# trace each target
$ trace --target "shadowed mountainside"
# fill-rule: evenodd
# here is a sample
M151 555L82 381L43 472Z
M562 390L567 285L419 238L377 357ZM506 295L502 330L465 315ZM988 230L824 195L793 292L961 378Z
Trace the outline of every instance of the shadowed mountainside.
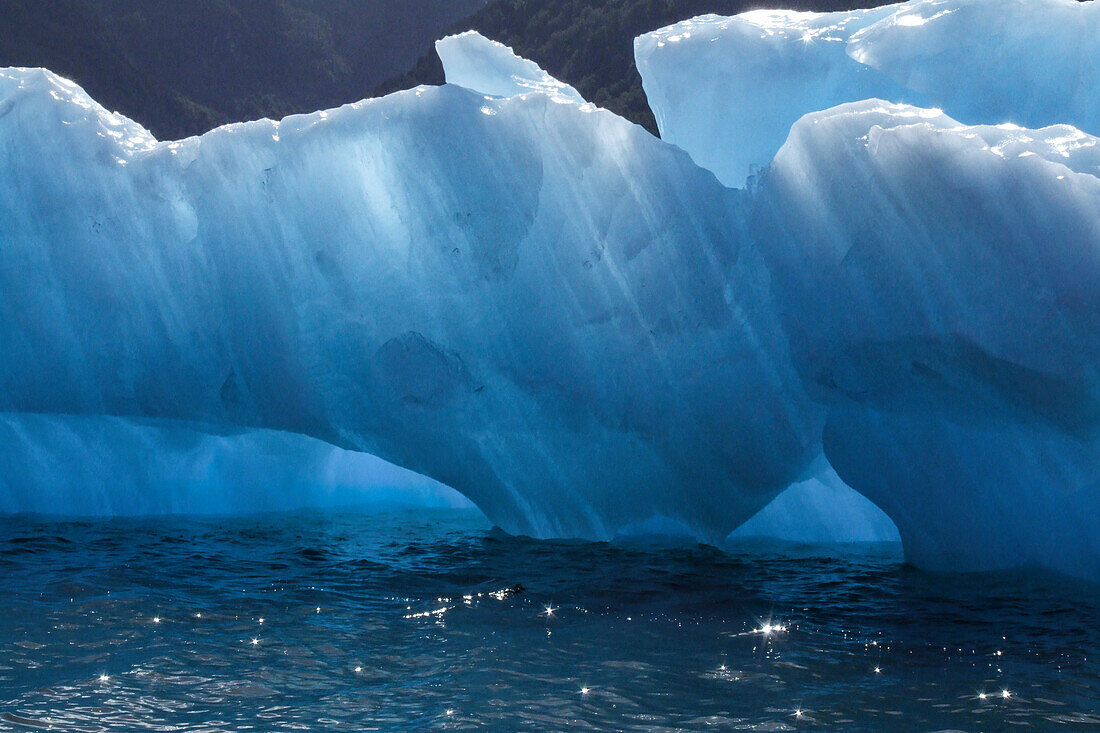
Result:
M323 109L368 96L372 88L388 77L404 72L447 27L485 4L486 0L390 0L363 2L354 0L53 0L0 0L0 66L43 66L77 82L105 106L131 116L164 140L198 134L223 123Z

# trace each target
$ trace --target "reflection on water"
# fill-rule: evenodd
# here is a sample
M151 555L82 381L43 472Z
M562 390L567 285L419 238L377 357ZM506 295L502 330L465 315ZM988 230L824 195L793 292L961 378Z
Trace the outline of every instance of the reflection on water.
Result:
M470 510L442 510L380 517L338 512L227 519L172 519L58 523L15 518L0 521L0 729L125 730L258 730L495 728L698 729L897 731L931 730L1100 730L1100 593L1078 583L1011 576L938 577L905 568L895 545L866 548L788 548L619 545L536 541L503 535Z

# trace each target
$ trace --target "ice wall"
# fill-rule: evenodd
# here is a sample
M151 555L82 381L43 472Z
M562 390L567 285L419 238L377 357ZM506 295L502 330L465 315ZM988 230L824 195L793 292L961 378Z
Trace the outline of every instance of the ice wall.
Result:
M7 162L0 184L0 335L0 410L187 421L292 431L379 456L460 489L506 530L540 536L611 537L618 528L659 514L681 521L703 537L718 541L787 486L820 451L821 414L809 401L786 354L786 339L770 302L768 274L737 225L743 201L677 150L610 113L536 94L494 99L456 87L423 88L314 115L231 126L176 143L157 143L131 123L100 109L78 89L45 71L9 70L0 75L0 158Z
M734 534L769 537L794 542L825 542L894 541L898 539L897 530L883 512L842 482L823 458L819 457L811 471L815 476L797 482L758 513ZM485 94L507 96L538 91L567 102L586 103L571 87L564 94L559 91L561 84L532 62L515 56L511 49L471 31L437 41L436 48L445 69L448 82ZM693 530L664 516L656 516L638 526L620 527L618 532L628 534L691 534Z
M959 570L1029 565L1100 577L1100 534L1088 520L1100 507L1100 411L1097 388L1100 359L1100 224L1096 217L1100 159L1095 134L1100 128L1100 11L1095 3L1042 0L1012 2L923 0L871 10L829 14L756 11L732 18L702 17L642 37L635 42L638 65L663 133L731 186L741 186L752 168L759 172L751 186L755 209L749 225L772 274L794 360L813 399L826 407L825 454L843 479L885 510L898 525L909 559L924 567ZM943 109L924 109L866 98L879 97Z
M868 100L808 115L798 122L758 187L751 225L774 277L794 360L815 400L828 407L824 452L843 480L886 511L897 524L909 557L923 566L954 570L1033 565L1100 578L1100 534L1091 520L1100 508L1100 140L1066 125L1030 130L1012 126L966 127L941 112Z
M743 186L748 174L769 164L795 122L804 114L871 97L941 109L968 125L1010 123L1033 128L1062 123L1100 135L1100 4L1065 0L913 0L905 3L866 10L819 13L761 9L732 17L700 16L642 36L635 40L635 57L663 138L686 149L699 164L713 171L727 186Z

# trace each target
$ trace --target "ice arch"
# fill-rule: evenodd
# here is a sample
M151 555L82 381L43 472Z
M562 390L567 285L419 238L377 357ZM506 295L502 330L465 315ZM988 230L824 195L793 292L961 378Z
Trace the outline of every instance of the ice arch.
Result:
M469 508L474 505L453 489L364 453L341 449L302 435L269 430L244 430L223 426L82 415L44 415L0 413L0 513L73 516L145 516L167 514L243 514L317 508L347 508L365 512L442 508ZM899 541L897 530L883 512L842 483L829 468L821 470L822 476L793 484L733 533L732 537L764 537L795 542L831 543ZM671 528L649 520L639 530L693 536L690 528L679 524Z
M268 430L244 430L221 426L141 420L92 415L40 415L0 413L0 512L77 516L126 516L172 514L239 514L326 507L349 507L373 511L471 506L460 494L431 480L393 466L370 455L343 450L300 435Z
M231 126L176 143L158 143L136 124L102 110L78 88L42 70L11 70L0 74L0 156L7 164L0 180L0 311L0 410L172 420L292 431L378 456L457 488L508 531L539 536L612 537L618 527L659 514L679 519L706 538L718 541L795 479L820 451L821 415L808 399L788 358L758 254L735 229L740 200L678 151L612 114L539 94L491 99L457 87L423 88L314 115Z
M844 483L829 465L820 465L812 477L794 483L734 531L727 539L764 538L803 543L899 542L901 538L894 522L882 509Z
M229 424L178 424L178 417L209 419L210 412L150 411L137 407L138 419L48 415L11 416L4 427L16 438L8 441L6 505L11 510L48 511L63 499L68 510L81 513L178 511L184 509L218 512L313 505L364 500L350 485L365 477L391 484L396 479L364 456L271 430L241 430ZM635 496L629 505L615 506L612 496L599 507L600 490L582 482L580 497L570 498L559 484L557 497L533 497L527 492L519 508L489 491L486 497L491 517L514 531L538 535L574 534L608 538L624 524L662 512L683 517L684 509L669 510L667 501ZM63 126L84 124L101 140L120 139L113 158L116 166L145 165L158 154L187 157L187 169L208 139L160 145L127 121L106 114L78 90L47 74L24 72L15 86L9 109L38 101L47 93L46 110L56 112L57 100L75 104L78 117L59 120ZM466 368L438 350L419 332L405 332L379 346L374 359L396 374L404 408L447 399L445 381ZM578 96L508 50L479 37L459 38L440 43L450 76L454 76L455 58L499 57L495 72L517 70L503 83L483 73L475 84L509 95L535 90L566 102L583 102ZM715 541L786 483L780 478L742 507L730 507L733 519L718 513L704 521L693 520L690 530ZM245 391L242 375L230 367L216 390L219 408L238 413ZM881 520L866 511L851 514L842 534L832 533L831 540L865 536L865 524ZM89 214L86 223L95 240L114 237L118 220ZM804 537L804 523L790 513L768 531L792 538ZM67 275L73 288L81 289L87 276L95 277L97 268L78 259ZM412 480L422 497L389 496L388 501L436 501L437 495ZM270 205L272 168L264 168L260 185ZM189 211L182 211L184 237L196 240ZM129 274L102 270L101 281L118 282ZM626 473L628 479L644 487L653 477ZM252 417L241 421L247 426L270 424ZM63 495L72 486L84 487L80 496ZM217 493L229 483L237 487L234 495ZM787 470L794 475L803 459L797 458ZM363 445L361 436L353 436L345 445ZM98 314L82 312L78 317L92 322ZM135 407L108 407L124 415ZM277 427L302 427L286 421L273 423ZM311 126L329 115L324 112L310 120ZM143 387L129 390L148 400ZM101 484L106 475L113 476L110 488ZM601 252L583 254L598 262ZM459 68L483 68L469 62ZM180 216L178 199L172 217ZM183 270L169 264L175 276ZM12 288L16 303L20 289ZM19 488L36 487L30 494Z

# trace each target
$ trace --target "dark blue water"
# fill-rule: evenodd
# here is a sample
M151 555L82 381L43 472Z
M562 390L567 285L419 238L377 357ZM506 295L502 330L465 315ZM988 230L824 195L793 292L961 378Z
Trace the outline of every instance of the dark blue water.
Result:
M245 518L56 522L11 518L0 521L0 729L115 730L218 730L617 729L909 731L1100 730L1100 598L1094 586L1010 576L934 576L905 567L897 548L787 550L532 541L495 532L476 512L449 510L380 516L333 512Z

